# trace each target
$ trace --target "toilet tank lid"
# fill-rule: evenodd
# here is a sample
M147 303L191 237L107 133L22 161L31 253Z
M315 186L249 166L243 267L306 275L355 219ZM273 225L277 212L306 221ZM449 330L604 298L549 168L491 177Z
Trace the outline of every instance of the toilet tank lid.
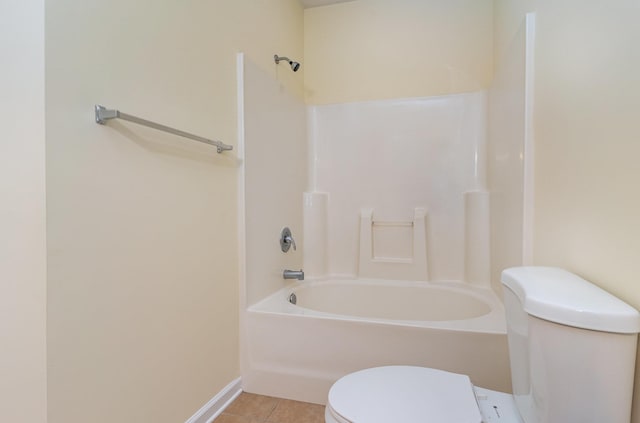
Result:
M524 311L531 315L560 324L598 331L621 333L640 333L640 314L636 309L600 288L576 275L563 269L552 267L513 267L502 271L502 283L516 295L523 307Z

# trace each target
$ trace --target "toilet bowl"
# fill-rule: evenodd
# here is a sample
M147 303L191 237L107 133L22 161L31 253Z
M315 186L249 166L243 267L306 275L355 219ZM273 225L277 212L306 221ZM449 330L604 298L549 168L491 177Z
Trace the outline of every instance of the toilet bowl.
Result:
M637 340L640 329L640 312L598 287L573 274L558 268L536 267L519 267L505 270L502 274L512 379L513 395L473 386L468 376L435 369L412 366L389 366L366 369L343 376L330 388L325 413L325 422L331 423L628 423L630 419Z
M492 422L511 423L522 423L514 402L512 395L473 386L468 376L429 368L410 366L386 366L367 369L347 375L334 384L330 390L325 411L325 422L330 423L470 423Z

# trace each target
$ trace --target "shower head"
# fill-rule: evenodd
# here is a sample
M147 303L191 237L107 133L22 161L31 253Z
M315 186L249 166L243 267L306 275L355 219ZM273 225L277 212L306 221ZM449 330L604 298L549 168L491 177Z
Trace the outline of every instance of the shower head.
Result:
M288 58L283 56L278 56L278 54L274 55L274 60L277 65L281 61L286 61L290 64L291 68L294 72L297 72L301 66L300 63L293 61Z

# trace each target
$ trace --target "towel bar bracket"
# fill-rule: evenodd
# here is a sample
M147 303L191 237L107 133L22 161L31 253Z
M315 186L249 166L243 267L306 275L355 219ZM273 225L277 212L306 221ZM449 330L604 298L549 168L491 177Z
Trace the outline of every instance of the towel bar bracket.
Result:
M107 109L104 107L96 104L95 109L95 117L96 123L104 125L107 120L117 118L118 116L118 110Z

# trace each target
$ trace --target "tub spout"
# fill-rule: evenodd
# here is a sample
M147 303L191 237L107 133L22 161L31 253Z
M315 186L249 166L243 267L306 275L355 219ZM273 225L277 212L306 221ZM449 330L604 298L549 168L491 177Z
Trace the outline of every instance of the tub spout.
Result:
M286 279L293 279L304 280L304 272L301 270L297 271L285 269L283 273L283 278Z

